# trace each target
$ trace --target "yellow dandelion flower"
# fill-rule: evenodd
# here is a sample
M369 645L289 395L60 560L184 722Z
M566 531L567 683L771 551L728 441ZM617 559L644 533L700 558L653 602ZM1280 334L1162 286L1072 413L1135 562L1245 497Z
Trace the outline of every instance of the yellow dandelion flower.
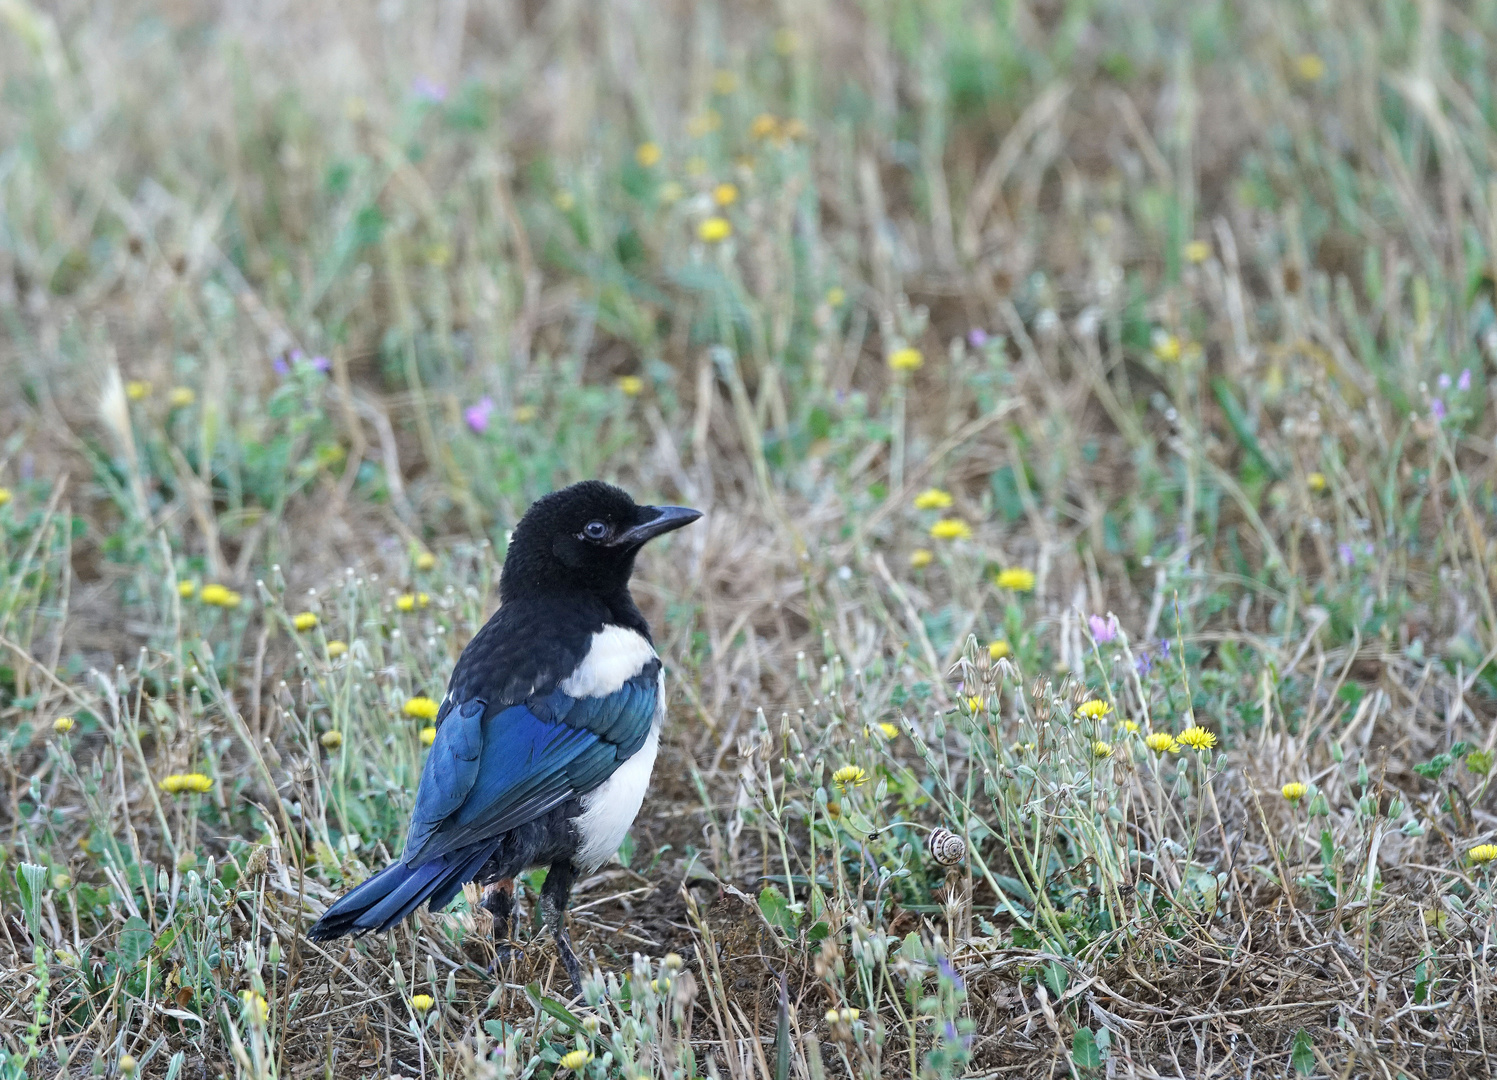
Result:
M293 620L293 625L296 630L303 632L309 631L317 626L318 622L318 616L314 613L307 610L296 615Z
M195 391L185 386L176 386L169 392L168 402L174 408L184 408L193 404L196 399Z
M1108 743L1101 740L1094 742L1092 749L1093 757L1098 760L1104 760L1110 757L1113 752L1113 747Z
M212 778L200 773L169 775L162 780L159 785L161 789L171 794L179 794L187 792L204 793L210 790L214 782Z
M152 384L145 380L132 380L126 383L126 393L128 398L133 401L142 401L151 394Z
M423 608L427 607L430 602L430 597L428 593L424 592L418 592L415 597L417 606Z
M1187 261L1193 264L1204 263L1210 254L1210 246L1206 241L1195 240L1186 244L1184 248L1183 253Z
M11 501L12 495L11 491L8 488L0 487L0 507L2 507Z
M716 243L726 240L732 235L733 229L732 224L726 219L719 216L713 216L707 218L700 223L697 230L699 239L707 243Z
M403 713L409 717L424 720L431 720L435 718L439 710L439 703L429 697L419 695L408 698L403 705Z
M330 659L338 659L347 653L348 649L347 643L341 640L332 640L327 643L327 653Z
M1098 720L1107 715L1111 710L1111 705L1107 702L1096 698L1085 701L1076 708L1076 717L1094 720Z
M434 743L437 733L437 728L429 725L420 729L418 734L421 745L429 747Z
M662 152L658 144L651 141L647 141L638 145L635 152L635 158L639 165L645 168L652 168L661 160Z
M1497 845L1488 843L1474 846L1468 850L1468 857L1474 864L1487 864L1497 859Z
M638 396L644 388L644 381L640 376L627 375L618 378L617 383L618 388L625 396L632 397Z
M340 731L334 730L330 730L323 733L319 736L319 742L321 746L330 751L335 751L339 749L343 742L343 737Z
M1327 480L1324 474L1317 471L1309 474L1306 478L1306 484L1309 490L1313 493L1321 493L1327 488Z
M202 586L198 596L202 602L209 605L227 608L237 607L242 599L239 593L219 584L210 584Z
M1316 82L1325 76L1326 66L1322 58L1312 53L1306 53L1297 57L1295 61L1295 71L1299 78L1306 82Z
M921 569L931 564L934 558L933 554L929 549L917 548L910 553L909 560L909 565L915 569Z
M269 1006L264 996L253 990L244 990L240 995L245 1014L255 1023L263 1024L267 1022L269 1015Z
M515 408L513 415L515 422L519 424L527 424L533 421L537 415L537 410L535 406L531 405L522 405Z
M1177 754L1180 750L1180 746L1171 734L1164 732L1156 732L1148 735L1145 740L1145 744L1149 750L1159 753L1171 752Z
M950 507L953 503L953 498L950 493L938 488L931 488L921 492L915 497L914 505L917 510L945 509Z
M414 594L402 594L396 598L395 605L400 612L408 612L413 610L416 605L416 598Z
M425 994L416 994L410 999L410 1003L413 1009L419 1013L424 1013L432 1008L435 1003L432 996Z
M562 190L558 190L553 195L553 203L555 207L563 213L569 212L576 207L576 200L574 195L570 191Z
M422 550L417 553L413 561L415 568L419 571L428 571L434 568L437 560L434 554L429 551Z
M730 182L725 182L715 186L712 193L714 202L721 207L727 207L736 202L739 196L739 191L736 185Z
M729 95L735 92L739 85L738 76L733 71L724 69L713 73L712 86L714 92L720 95Z
M189 580L185 580L178 583L178 595L183 599L189 599L193 596L197 589L196 584Z
M1159 360L1166 362L1176 362L1180 359L1182 348L1180 340L1174 335L1161 330L1155 330L1152 341L1152 351Z
M1290 782L1283 785L1280 792L1283 798L1293 804L1298 802L1306 795L1308 790L1307 785L1301 782Z
M859 1019L860 1015L860 1010L853 1008L829 1009L825 1017L828 1023L850 1023Z
M1206 751L1215 747L1217 740L1214 734L1198 725L1193 725L1180 733L1177 738L1179 743L1197 751Z
M778 134L780 127L778 119L771 114L763 113L755 117L750 126L749 132L751 137L757 139L764 139L771 138Z
M1029 752L1033 752L1036 748L1034 743L1030 742L1023 743L1017 742L1010 746L1011 752L1017 755Z
M931 527L930 532L931 537L942 540L960 540L970 539L973 534L969 525L960 519L950 518L943 518L934 523Z
M832 775L833 783L842 788L844 792L851 788L863 786L868 780L867 774L861 767L851 764L840 766Z
M990 659L996 661L1005 658L1011 654L1011 647L1006 640L996 640L991 642L988 648Z
M888 365L893 371L907 372L919 369L924 363L923 355L918 349L911 347L905 347L892 351L888 358Z
M52 727L55 733L60 734L66 734L72 730L75 722L71 716L62 716L57 718L53 722Z
M886 738L893 740L899 736L899 730L897 726L888 722L880 722L877 726Z
M833 286L827 290L824 299L827 304L834 308L840 307L846 302L846 293L844 289L838 286Z
M985 710L985 700L983 696L979 695L974 695L966 697L966 704L969 712L976 714Z
M1028 592L1034 589L1036 582L1036 576L1032 571L1021 568L1009 568L1001 571L994 580L997 587L1017 592Z
M574 1071L580 1069L590 1061L592 1056L587 1049L578 1049L569 1052L561 1057L559 1063L560 1068Z
M51 883L54 889L60 891L65 890L71 885L72 881L70 874L63 872L58 872L52 875Z
M1137 734L1139 730L1139 726L1136 721L1128 720L1123 721L1123 728L1127 734Z

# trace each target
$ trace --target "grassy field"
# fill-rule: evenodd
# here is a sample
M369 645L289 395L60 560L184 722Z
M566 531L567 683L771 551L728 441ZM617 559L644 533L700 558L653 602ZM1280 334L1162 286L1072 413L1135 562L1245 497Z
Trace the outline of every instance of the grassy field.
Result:
M1497 701L1497 4L1069 0L556 1L272 5L0 2L0 1077L652 1077L1487 1076L1496 1067ZM524 880L519 957L495 977L487 914L466 899L373 940L314 945L302 934L333 897L398 852L423 754L426 707L493 604L507 531L538 494L594 475L707 515L643 557L635 588L669 668L670 717L650 796L624 849L575 893L572 933L593 980L574 1001Z

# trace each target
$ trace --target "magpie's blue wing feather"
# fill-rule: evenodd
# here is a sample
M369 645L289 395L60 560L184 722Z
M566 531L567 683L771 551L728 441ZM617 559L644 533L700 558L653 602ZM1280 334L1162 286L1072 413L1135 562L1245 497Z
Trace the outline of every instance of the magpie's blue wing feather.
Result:
M644 743L658 707L658 664L657 660L611 695L575 699L558 690L500 710L486 718L482 701L456 703L439 729L423 772L403 860L410 867L500 835L599 785Z

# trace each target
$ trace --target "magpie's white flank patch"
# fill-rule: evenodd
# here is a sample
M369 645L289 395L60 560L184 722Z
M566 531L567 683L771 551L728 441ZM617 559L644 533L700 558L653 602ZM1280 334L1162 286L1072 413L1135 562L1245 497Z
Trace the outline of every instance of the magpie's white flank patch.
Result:
M620 765L603 784L582 797L583 812L575 819L579 848L572 861L583 874L591 873L606 862L619 848L641 806L649 782L659 743L659 735L665 709L664 671L659 678L656 712L647 739L637 752Z
M599 697L614 693L643 669L645 665L656 658L656 653L648 641L636 631L616 625L608 625L593 634L588 652L571 676L559 685L562 692L574 698Z

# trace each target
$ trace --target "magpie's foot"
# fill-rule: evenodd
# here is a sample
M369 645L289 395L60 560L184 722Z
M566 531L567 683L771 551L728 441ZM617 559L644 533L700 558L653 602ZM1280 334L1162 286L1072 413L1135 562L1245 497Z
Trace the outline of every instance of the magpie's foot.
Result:
M559 925L554 928L554 936L562 962L570 980L574 996L581 997L583 992L582 985L582 973L580 965L571 945L568 933L563 926Z

